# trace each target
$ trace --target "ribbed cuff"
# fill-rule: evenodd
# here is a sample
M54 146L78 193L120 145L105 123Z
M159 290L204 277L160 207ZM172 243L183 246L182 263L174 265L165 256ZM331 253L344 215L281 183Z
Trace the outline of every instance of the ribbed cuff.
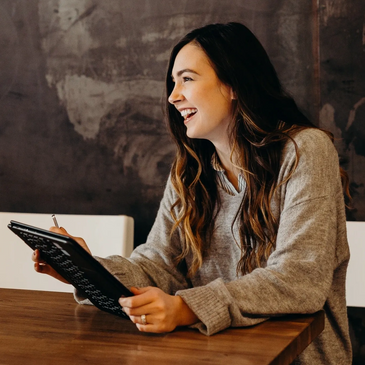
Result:
M226 328L230 327L231 321L229 310L229 304L219 299L212 287L221 285L214 282L207 286L198 287L179 291L175 294L180 296L199 319L201 321L191 326L192 328L196 328L205 335L212 335Z

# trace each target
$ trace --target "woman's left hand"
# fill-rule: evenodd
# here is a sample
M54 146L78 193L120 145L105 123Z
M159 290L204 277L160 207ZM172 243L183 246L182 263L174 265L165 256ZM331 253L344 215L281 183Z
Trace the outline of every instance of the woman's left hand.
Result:
M118 300L123 309L140 331L160 333L173 331L178 326L182 326L191 325L199 320L187 305L180 296L176 296L168 295L160 289L155 287L136 288L132 287L131 292L135 295L130 297L123 297ZM143 322L144 318L145 324Z

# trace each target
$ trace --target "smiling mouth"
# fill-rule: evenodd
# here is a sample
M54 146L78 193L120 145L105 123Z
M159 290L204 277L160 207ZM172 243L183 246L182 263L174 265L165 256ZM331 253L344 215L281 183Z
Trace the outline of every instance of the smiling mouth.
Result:
M198 110L197 109L193 109L191 108L189 109L185 109L181 111L181 116L183 117L185 122L189 120L196 114Z

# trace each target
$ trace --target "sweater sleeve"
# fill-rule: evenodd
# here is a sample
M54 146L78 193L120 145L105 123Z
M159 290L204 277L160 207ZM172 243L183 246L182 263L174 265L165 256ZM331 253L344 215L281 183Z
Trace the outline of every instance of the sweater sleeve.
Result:
M147 238L146 243L139 246L135 249L129 258L125 258L117 255L110 256L105 258L95 257L101 264L128 288L132 286L139 287L154 286L158 287L168 294L175 294L176 291L188 288L190 284L186 278L186 271L183 265L176 267L174 260L181 252L179 232L177 229L171 237L170 233L173 222L170 212L170 208L177 198L170 179L168 179L163 198L160 205L154 224ZM80 292L75 291L75 299L82 304L91 304Z
M329 138L322 131L310 130L301 132L296 140L300 156L299 162L293 174L289 177L289 172L295 162L295 150L293 142L289 142L284 150L279 179L282 183L272 203L272 208L279 218L279 225L275 249L269 257L265 267L255 269L251 273L226 283L219 278L206 285L177 292L202 321L194 326L207 335L212 334L230 326L248 326L262 321L271 316L295 313L313 313L323 308L330 291L335 269L342 265L347 265L348 251L336 252L336 243L338 231L337 210L344 209L337 152Z

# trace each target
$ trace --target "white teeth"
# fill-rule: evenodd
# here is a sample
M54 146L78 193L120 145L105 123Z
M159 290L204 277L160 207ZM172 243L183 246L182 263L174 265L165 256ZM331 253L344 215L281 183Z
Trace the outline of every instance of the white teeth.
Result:
M181 111L181 116L185 119L186 119L188 115L193 114L195 114L197 111L197 109L185 109Z

